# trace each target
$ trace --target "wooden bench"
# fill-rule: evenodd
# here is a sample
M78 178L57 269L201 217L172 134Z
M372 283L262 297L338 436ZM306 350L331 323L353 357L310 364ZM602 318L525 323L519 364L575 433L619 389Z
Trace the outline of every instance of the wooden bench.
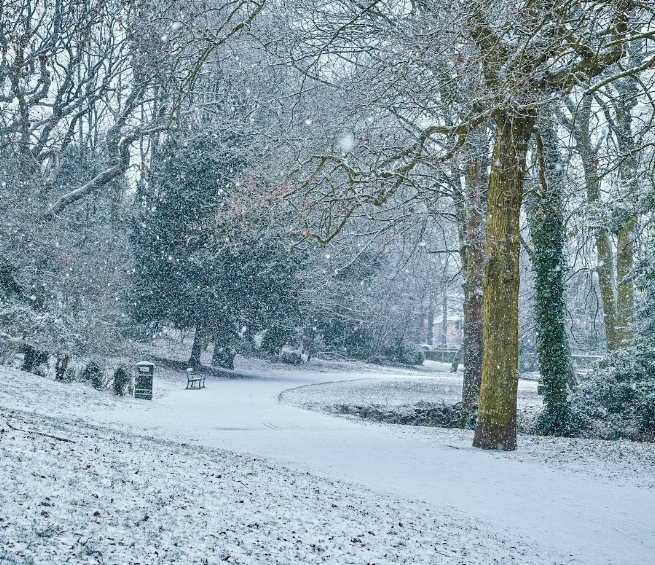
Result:
M200 389L201 388L205 388L205 375L194 375L192 367L186 370L187 374L187 389L192 388L190 389L196 388Z

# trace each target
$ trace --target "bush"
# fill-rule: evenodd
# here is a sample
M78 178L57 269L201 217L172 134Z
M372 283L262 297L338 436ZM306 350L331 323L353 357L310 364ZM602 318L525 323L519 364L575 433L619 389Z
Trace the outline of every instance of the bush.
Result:
M536 420L533 427L529 431L535 435L548 436L573 437L579 437L586 425L584 418L576 411L572 407L570 403L566 403L561 406L554 408L545 407L537 416Z
M593 375L583 380L571 396L571 409L578 420L583 435L608 439L626 438L643 439L655 434L655 346L640 340L635 340L629 345L610 354L607 359L599 363Z
M295 365L298 365L302 363L302 358L300 353L296 352L283 351L279 356L279 360L283 363Z
M422 365L425 359L425 351L418 345L401 342L394 346L386 349L384 356L380 364L384 364L384 358L394 363L399 363L405 365L409 365L413 366L418 365Z
M633 271L635 286L639 293L639 300L635 301L636 311L631 329L636 338L622 344L620 349L610 352L605 360L597 363L592 374L582 379L569 396L570 415L572 427L578 428L581 436L605 439L627 438L642 441L655 441L655 255L644 259Z
M39 369L40 366L48 363L49 359L49 355L47 351L42 351L29 344L23 343L18 351L24 355L23 362L21 370L38 374L40 374Z
M273 326L267 330L262 339L261 344L261 348L265 351L271 354L278 355L292 334L290 330L281 326Z
M323 344L323 348L329 352L338 353L345 357L357 359L366 359L371 357L372 337L368 329L357 324L356 325L339 319L335 319L319 325L318 328ZM317 349L320 347L315 345Z
M425 358L425 353L423 349L416 345L412 344L413 345L406 345L402 348L401 357L401 362L406 364L415 366L418 365L423 365Z
M98 364L93 361L91 361L83 370L80 376L82 381L89 382L94 388L99 390L105 388L105 383L104 376Z
M212 358L211 364L214 366L231 370L235 369L234 368L234 359L236 355L236 351L230 347L226 348L220 348L215 346L214 352Z
M459 428L462 404L457 402L455 405L418 403L409 409L375 406L363 406L340 404L334 406L334 411L340 414L355 415L363 419L394 424L405 425L450 428ZM471 422L466 423L468 430L475 426L475 418Z
M73 367L70 367L65 370L63 381L68 382L73 382L77 380L78 380L78 375L76 371Z
M129 370L124 367L120 367L114 372L113 379L113 389L115 394L122 396L126 393L131 382L131 376Z

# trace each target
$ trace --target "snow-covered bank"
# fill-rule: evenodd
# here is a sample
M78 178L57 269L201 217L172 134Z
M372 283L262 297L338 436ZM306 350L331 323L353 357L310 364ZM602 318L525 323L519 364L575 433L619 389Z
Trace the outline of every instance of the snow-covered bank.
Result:
M451 428L460 427L461 402L463 385L462 374L434 374L429 376L389 377L331 382L301 387L285 391L279 396L280 402L333 415L343 415L378 422L406 425ZM542 397L537 395L537 383L520 380L518 394L519 422L522 414L537 414L543 405Z
M441 374L428 377L413 375L400 379L390 376L385 378L352 380L324 383L301 387L286 391L281 395L281 401L304 408L332 413L338 413L337 407L347 405L373 406L402 413L416 406L436 406L441 404L452 405L461 401L462 391L462 375ZM544 404L542 397L537 395L537 383L528 381L519 381L518 399L519 409L540 407Z
M5 488L0 492L0 563L100 563L125 565L129 563L365 563L561 563L551 557L540 556L537 549L497 535L460 516L437 514L425 503L404 501L356 486L289 469L273 462L224 451L150 439L74 422L0 409L0 479ZM66 442L33 432L45 433L75 442Z
M655 547L655 491L653 487L655 446L629 443L521 437L517 453L485 452L471 448L471 431L385 425L331 416L279 403L277 398L283 391L301 386L337 380L390 377L369 372L307 371L262 364L260 376L236 379L207 378L207 390L185 390L186 375L156 368L154 400L150 402L117 397L78 383L60 383L16 371L0 369L0 406L60 417L64 420L118 429L180 444L226 449L258 458L265 458L329 481L346 481L387 500L426 501L431 512L443 518L465 516L466 521L502 540L518 539L543 556L537 563L563 563L573 559L589 565L650 565ZM412 379L399 373L397 380ZM349 491L340 494L346 499Z

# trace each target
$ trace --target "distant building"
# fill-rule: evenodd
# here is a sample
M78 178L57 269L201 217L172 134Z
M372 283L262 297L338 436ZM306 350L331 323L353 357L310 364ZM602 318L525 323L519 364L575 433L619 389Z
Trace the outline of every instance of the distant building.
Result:
M433 327L433 347L439 347L458 348L462 345L463 339L463 327L462 320L457 319L447 320L447 330L444 337L444 334L441 320L435 320Z

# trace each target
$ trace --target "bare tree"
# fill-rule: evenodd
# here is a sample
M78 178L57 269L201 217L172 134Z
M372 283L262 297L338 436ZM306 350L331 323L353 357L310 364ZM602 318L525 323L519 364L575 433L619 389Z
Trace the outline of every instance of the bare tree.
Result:
M320 34L312 36L307 44L305 72L320 80L339 70L348 74L357 66L397 75L396 84L407 86L405 100L418 90L431 92L434 108L458 101L449 95L462 83L469 91L461 93L456 123L449 123L446 112L431 113L428 120L425 105L414 122L413 141L400 151L391 144L364 144L345 158L333 155L316 156L307 161L308 174L292 195L307 203L301 214L306 221L306 235L328 242L357 211L386 205L402 187L417 186L415 174L433 149L432 160L441 163L457 156L471 133L480 123L491 122L496 132L488 186L486 220L486 264L484 282L484 353L480 402L474 445L488 449L516 449L516 401L518 358L519 224L529 143L540 111L575 90L590 95L615 81L647 72L654 60L652 8L625 1L581 2L516 2L420 3L375 3L363 7L348 3L335 7L313 7L312 19L321 18ZM379 34L370 40L371 31L405 40L406 50L385 49ZM650 42L638 65L626 56L630 44L645 41ZM427 73L428 64L448 71ZM311 52L310 42L321 47Z

